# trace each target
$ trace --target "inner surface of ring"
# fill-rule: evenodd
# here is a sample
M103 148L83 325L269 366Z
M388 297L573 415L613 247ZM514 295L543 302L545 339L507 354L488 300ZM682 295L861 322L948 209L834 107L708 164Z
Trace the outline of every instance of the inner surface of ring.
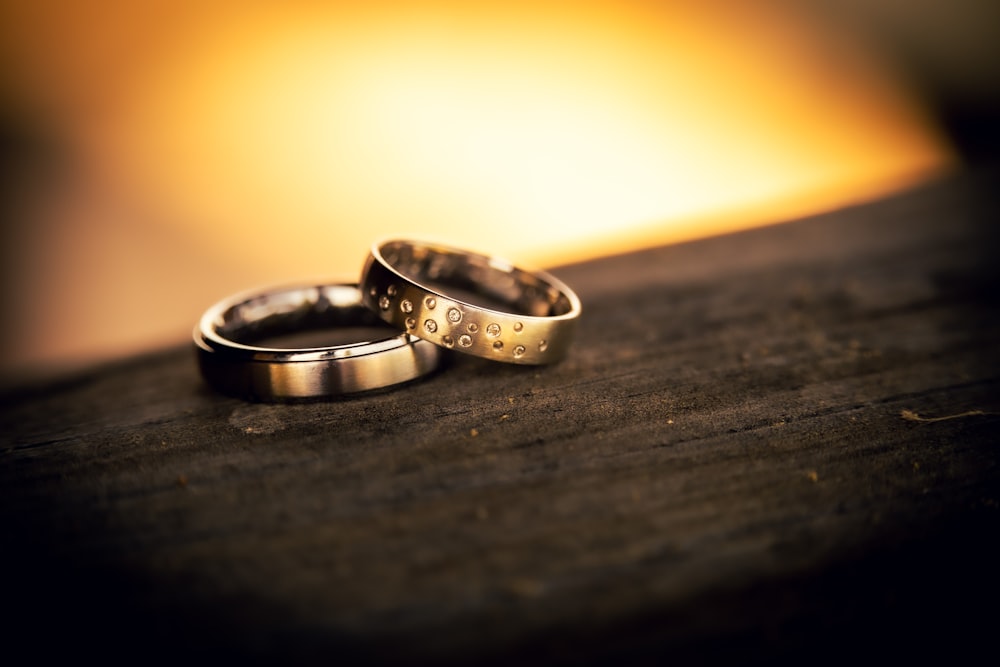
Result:
M384 322L360 303L360 296L356 289L338 286L293 289L268 293L236 304L223 311L215 323L215 329L220 335L233 342L246 345L256 345L276 349L316 348L355 344L391 338L400 334L398 330Z
M383 257L394 269L410 279L451 298L496 310L512 311L516 314L543 317L560 316L571 312L573 306L567 295L544 279L535 275L486 256L424 245L402 242L388 242L378 249Z

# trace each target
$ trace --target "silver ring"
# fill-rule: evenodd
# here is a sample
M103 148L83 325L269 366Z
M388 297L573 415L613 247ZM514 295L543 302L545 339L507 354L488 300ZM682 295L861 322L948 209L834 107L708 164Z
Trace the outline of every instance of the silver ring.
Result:
M438 347L404 332L393 333L362 304L361 295L356 284L286 286L266 291L241 294L225 299L207 310L193 332L201 373L209 384L222 392L254 400L273 400L328 397L383 388L416 379L436 369L444 356ZM364 342L318 347L292 348L258 346L253 343L268 337L323 327L331 328L366 327L386 328L386 337Z
M540 271L528 272L498 258L425 242L392 240L374 244L363 270L360 286L365 304L386 322L442 347L497 361L519 364L545 364L561 360L568 351L581 310L580 300L570 288L550 274Z

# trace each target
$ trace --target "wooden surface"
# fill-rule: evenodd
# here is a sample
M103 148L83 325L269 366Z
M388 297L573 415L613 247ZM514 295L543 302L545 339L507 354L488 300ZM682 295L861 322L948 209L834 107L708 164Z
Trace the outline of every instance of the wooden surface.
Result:
M394 391L339 401L289 405L251 404L213 394L200 383L189 346L128 360L53 383L7 390L0 413L0 512L5 576L3 650L128 662L440 663L825 663L869 657L948 657L953 663L991 645L998 617L1000 372L995 172L965 174L898 197L800 222L556 269L583 300L585 314L569 359L549 368L524 368L458 358L445 372Z

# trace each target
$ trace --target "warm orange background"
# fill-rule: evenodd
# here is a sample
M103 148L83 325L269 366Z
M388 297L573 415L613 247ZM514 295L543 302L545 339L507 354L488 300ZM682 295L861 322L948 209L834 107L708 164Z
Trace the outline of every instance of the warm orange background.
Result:
M16 194L15 215L5 229L4 307L6 311L4 374L87 363L183 341L203 309L224 295L259 285L307 279L355 280L370 242L386 234L432 237L541 267L796 217L883 195L956 167L953 151L891 62L832 17L800 3L504 2L223 3L103 1L4 3L0 24L3 98L15 126L40 139L51 164Z

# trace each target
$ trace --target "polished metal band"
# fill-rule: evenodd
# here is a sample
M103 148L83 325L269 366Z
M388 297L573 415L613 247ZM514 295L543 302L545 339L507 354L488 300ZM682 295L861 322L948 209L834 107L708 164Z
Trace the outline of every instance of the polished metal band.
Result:
M360 287L365 304L387 322L440 346L493 360L518 364L545 364L561 360L567 353L581 309L579 298L564 284L544 271L527 272L497 258L429 243L393 240L374 244L363 270Z
M394 333L386 328L386 337L369 342L296 349L257 346L252 344L267 337L324 327L385 327L363 304L357 285L292 286L234 296L215 305L204 314L194 332L201 372L210 385L225 393L256 400L276 400L327 397L382 388L415 379L437 369L443 355L440 348L404 332Z

